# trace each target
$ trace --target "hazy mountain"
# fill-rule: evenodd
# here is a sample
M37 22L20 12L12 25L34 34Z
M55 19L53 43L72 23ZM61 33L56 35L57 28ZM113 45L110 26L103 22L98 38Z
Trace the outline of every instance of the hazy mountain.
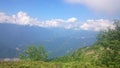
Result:
M10 24L0 24L0 58L11 57L16 57L18 53L24 49L26 45L32 45L30 44L40 45L40 44L44 45L45 48L48 52L50 57L53 57L63 55L68 52L71 51L72 51L78 48L89 45L94 44L92 43L96 41L95 37L97 33L97 32L90 31L78 30L80 31L76 30L70 30L58 28L42 28L34 26L22 26Z

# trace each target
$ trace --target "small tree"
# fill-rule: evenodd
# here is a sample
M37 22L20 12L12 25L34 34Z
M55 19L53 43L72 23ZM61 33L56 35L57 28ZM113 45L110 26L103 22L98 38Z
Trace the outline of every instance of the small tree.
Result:
M27 60L40 61L45 61L47 57L47 54L42 46L39 46L37 47L33 45L29 46L27 46L27 47L24 51L24 52L19 54L19 58L22 59Z

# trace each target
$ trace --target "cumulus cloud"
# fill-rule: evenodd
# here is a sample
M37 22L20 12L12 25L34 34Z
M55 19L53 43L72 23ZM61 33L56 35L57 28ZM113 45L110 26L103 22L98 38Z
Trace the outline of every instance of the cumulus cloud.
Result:
M120 2L120 0L63 0L66 2L74 4L82 4L96 11L101 12L107 13L111 14L116 13L120 11L120 6L119 8L120 4L119 6Z
M38 18L33 18L27 15L27 13L21 11L16 14L10 15L8 15L4 14L6 13L0 12L0 23L7 23L11 24L24 25L35 26L47 28L63 28L67 29L80 30L92 30L96 31L103 30L107 30L108 28L108 27L112 29L114 28L114 27L111 21L102 19L96 20L87 20L86 22L82 22L82 23L77 21L77 18L73 17L70 18L65 20L63 19L56 19L46 20L42 21L37 19Z
M32 25L32 21L36 21L36 19L33 19L28 16L27 15L25 12L19 11L21 12L19 12L15 15L10 15L12 16L7 15L4 13L0 12L0 23L8 23L22 25Z
M112 23L108 20L98 19L100 20L87 20L86 23L82 24L80 27L81 29L88 30L92 30L97 31L110 29L114 29L114 27L113 23Z
M55 19L49 20L41 21L36 18L31 18L31 17L27 15L27 13L21 11L16 14L12 15L6 15L5 13L1 12L0 13L0 23L8 23L20 25L27 25L34 26L47 27L62 27L67 28L68 26L67 27L65 26L64 25L72 23L76 21L77 19L73 17L66 20L60 19Z
M77 18L71 17L73 18L70 18L66 21L69 22L73 22L77 21Z

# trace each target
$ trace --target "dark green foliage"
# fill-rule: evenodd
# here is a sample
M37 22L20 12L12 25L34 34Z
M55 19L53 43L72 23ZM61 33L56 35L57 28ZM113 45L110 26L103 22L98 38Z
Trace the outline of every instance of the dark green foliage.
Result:
M101 63L106 65L106 66L110 67L111 65L115 67L113 68L119 68L120 66L120 41L116 40L117 41L113 41L109 42L108 46L107 47L103 47L105 48L103 53L102 54L101 56L100 54L100 60L98 60L102 62Z
M115 23L116 27L114 30L111 30L103 32L102 33L98 35L98 38L97 45L100 45L104 47L104 51L100 57L100 60L98 60L102 62L100 63L103 64L109 67L111 67L111 66L115 68L119 68L120 66L120 24L119 26L120 22L120 21L116 21Z
M42 46L36 47L33 45L31 46L27 46L27 47L24 51L24 52L19 54L20 59L28 60L39 61L45 61L47 57L47 54Z

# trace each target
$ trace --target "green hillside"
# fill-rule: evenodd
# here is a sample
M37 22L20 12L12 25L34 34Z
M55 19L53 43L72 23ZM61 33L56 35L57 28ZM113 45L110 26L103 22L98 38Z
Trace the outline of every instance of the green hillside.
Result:
M31 59L33 59L37 57L31 56L33 57L29 59L31 60L22 61L21 59L21 61L13 62L0 62L0 68L120 68L120 27L119 25L120 21L115 21L116 28L114 29L110 29L107 31L103 31L98 34L96 43L95 43L91 46L83 47L85 48L80 48L75 51L68 54L64 56L59 57L51 59L52 60L45 60L39 61L41 60L35 60L35 61ZM30 55L31 55L35 52L34 49L30 50L29 48ZM39 56L38 53L37 54L37 56ZM28 55L28 57L27 60L29 57ZM35 50L37 50L36 48Z
M75 61L79 61L82 62L80 61L84 62L82 61L88 62L97 61L100 54L101 55L103 53L104 49L104 47L100 46L93 45L95 46L90 46L82 48L79 49L72 53L72 54L60 57L53 60L53 61L64 62L62 61L66 62Z
M88 64L87 63L93 66L95 65L96 66L105 66L111 68L120 68L120 27L119 25L120 21L115 21L116 28L114 29L110 29L107 31L103 31L98 34L97 38L98 40L94 45L82 48L79 49L69 55L68 55L54 59L53 61L56 62L54 61L59 62L71 62L76 61L84 64Z

